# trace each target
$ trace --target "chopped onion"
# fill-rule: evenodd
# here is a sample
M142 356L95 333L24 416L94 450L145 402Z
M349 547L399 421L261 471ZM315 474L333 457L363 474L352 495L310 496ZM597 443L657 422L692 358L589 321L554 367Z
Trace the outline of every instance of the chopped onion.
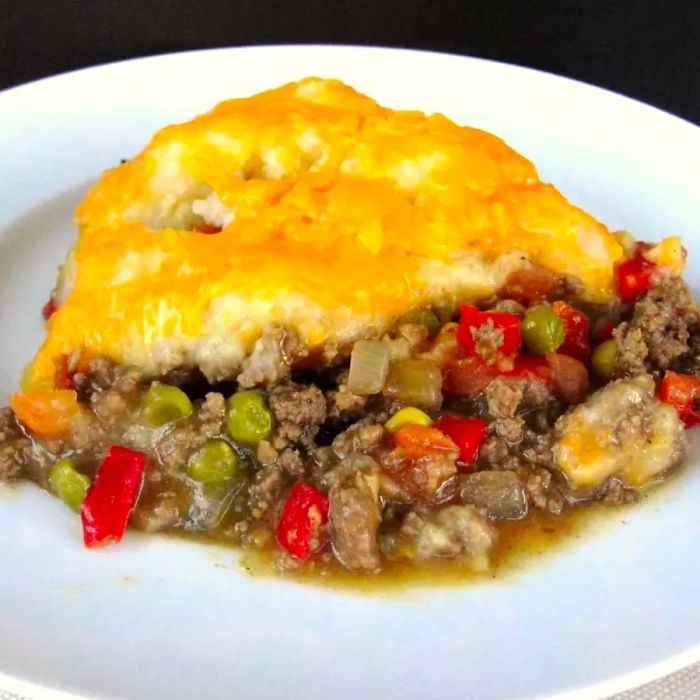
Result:
M393 339L383 339L389 348L390 354L390 359L393 360L407 358L410 356L411 347L407 339L403 337L399 338Z
M369 395L378 393L382 390L387 374L390 357L390 350L386 343L376 340L360 340L355 343L351 355L348 382L348 391L358 395Z
M391 362L383 391L386 395L400 400L410 405L431 408L438 408L442 402L442 374L440 368L431 361L420 359L401 359Z

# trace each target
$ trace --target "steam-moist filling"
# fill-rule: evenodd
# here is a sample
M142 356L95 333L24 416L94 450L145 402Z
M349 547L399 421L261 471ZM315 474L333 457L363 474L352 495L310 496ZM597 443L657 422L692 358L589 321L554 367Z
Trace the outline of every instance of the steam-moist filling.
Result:
M533 165L493 135L432 115L388 109L337 81L308 79L244 99L229 100L191 121L161 129L141 153L104 174L77 208L78 235L45 308L46 337L0 417L0 479L31 479L80 512L87 547L118 541L126 528L193 533L273 552L280 570L343 568L358 573L379 573L392 562L454 560L485 571L507 520L526 525L539 511L553 518L593 504L630 502L682 463L686 428L700 421L698 362L700 317L681 277L686 255L677 236L650 245L608 229L540 179Z
M387 333L368 341L387 364L382 385L370 393L354 393L352 361L358 345L328 353L329 360L310 363L296 333L288 328L268 328L236 382L211 386L197 370L183 368L151 381L138 369L97 357L68 370L81 408L68 433L50 438L31 433L8 408L3 411L0 474L5 478L27 478L52 491L50 475L57 461L69 455L77 471L92 479L110 446L117 444L146 454L142 489L128 519L131 527L151 532L168 531L198 533L249 548L272 550L280 569L343 567L355 572L378 572L391 561L455 559L477 570L486 569L503 520L526 520L539 510L558 516L594 503L615 504L636 500L647 485L664 478L683 458L686 440L676 408L658 398L657 385L668 372L697 373L700 317L683 281L670 276L632 302L585 308L592 338L611 325L614 360L603 378L594 347L593 366L558 352L535 356L525 343L514 362L489 363L489 322L481 330L482 355L470 354L459 341L459 312L437 324L437 314L425 308L407 315ZM391 419L408 407L420 410L439 426L441 416L482 418L487 426L475 458L465 463L457 445L431 445L415 454L401 442ZM328 499L327 521L320 523L309 552L299 557L280 541L280 521L291 492L301 482ZM270 417L269 432L255 443L236 441L229 430L231 396L256 391ZM147 395L153 384L178 386L192 401L192 413L156 427L149 423ZM200 481L191 467L194 456L215 441L223 441L237 454L238 466L228 477L211 483ZM513 314L525 329L533 311L559 309L554 298L529 301L521 283L518 299L492 298L481 303L482 310ZM515 372L524 357L537 373Z

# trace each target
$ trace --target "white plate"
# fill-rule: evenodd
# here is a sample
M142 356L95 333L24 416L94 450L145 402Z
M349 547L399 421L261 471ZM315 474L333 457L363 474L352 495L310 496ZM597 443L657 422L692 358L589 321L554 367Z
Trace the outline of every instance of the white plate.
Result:
M121 545L94 552L82 549L78 521L57 501L30 486L0 495L0 687L35 697L64 697L63 692L101 698L200 698L411 699L577 697L603 695L640 683L700 658L700 517L700 469L691 468L660 493L601 530L569 543L564 550L532 563L523 573L496 583L369 597L275 580L250 579L238 570L232 553L163 538L129 535ZM458 121L494 131L536 162L544 179L554 181L571 199L610 224L650 240L669 233L681 233L690 252L689 279L700 280L700 234L698 228L700 130L667 114L596 88L533 71L472 59L407 51L330 47L278 47L208 51L153 58L106 66L35 83L0 94L0 297L0 390L11 390L41 336L40 308L53 283L54 272L74 234L70 224L72 208L99 171L138 151L155 128L205 110L222 98L247 94L311 74L341 78L389 105L443 112Z

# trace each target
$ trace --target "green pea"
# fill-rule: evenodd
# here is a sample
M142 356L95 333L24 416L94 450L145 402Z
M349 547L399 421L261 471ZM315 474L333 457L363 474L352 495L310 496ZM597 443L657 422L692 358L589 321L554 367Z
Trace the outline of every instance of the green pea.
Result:
M221 483L235 476L238 470L238 456L231 446L223 440L215 439L209 441L192 455L187 466L187 474L193 479L203 483L214 484Z
M399 320L402 323L408 323L424 325L431 336L440 328L440 321L436 314L431 310L427 308L415 308L403 314Z
M271 415L261 394L254 391L238 391L226 401L228 409L226 423L229 435L238 442L247 445L255 445L270 435L272 423Z
M554 352L561 346L565 337L565 327L562 320L550 307L540 306L531 309L526 313L521 325L521 329L523 341L532 354L543 355Z
M79 510L91 484L90 479L86 476L77 471L74 460L70 458L63 458L54 464L49 473L49 484L52 491L63 501L74 510Z
M149 425L156 427L184 418L190 415L193 409L191 401L183 391L174 386L154 382L149 388L142 400L142 410L144 418Z
M615 339L609 339L600 344L593 350L591 358L591 364L595 372L601 377L606 379L610 378L614 375L617 356L617 349Z

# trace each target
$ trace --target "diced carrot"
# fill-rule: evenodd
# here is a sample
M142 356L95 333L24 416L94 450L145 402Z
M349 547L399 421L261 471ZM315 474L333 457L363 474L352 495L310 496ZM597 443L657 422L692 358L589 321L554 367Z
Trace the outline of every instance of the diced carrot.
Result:
M409 459L417 459L433 452L448 451L459 451L452 439L436 428L415 424L410 424L401 427L393 434L393 440L396 447L401 449L405 457Z
M12 394L9 398L10 405L18 420L33 432L43 436L56 436L66 432L70 429L73 420L80 410L76 392L72 390L38 390L23 391Z

